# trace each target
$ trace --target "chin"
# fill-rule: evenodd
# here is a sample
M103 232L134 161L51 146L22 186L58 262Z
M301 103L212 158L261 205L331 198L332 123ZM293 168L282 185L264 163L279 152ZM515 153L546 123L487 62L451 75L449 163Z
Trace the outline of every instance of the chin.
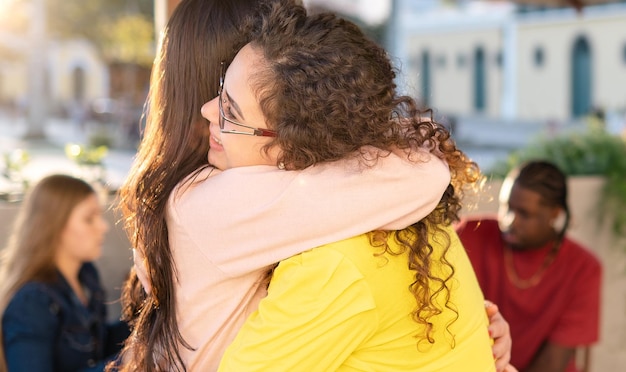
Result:
M209 150L208 157L208 163L214 167L220 170L225 170L227 162L222 157L216 156L210 151Z
M503 234L503 241L513 249L520 249L522 248L518 239L514 236L509 233L504 233L506 234Z
M513 243L509 243L510 248L517 251L526 251L531 250L535 248L534 246L530 245L526 242L525 243L515 242L511 242Z

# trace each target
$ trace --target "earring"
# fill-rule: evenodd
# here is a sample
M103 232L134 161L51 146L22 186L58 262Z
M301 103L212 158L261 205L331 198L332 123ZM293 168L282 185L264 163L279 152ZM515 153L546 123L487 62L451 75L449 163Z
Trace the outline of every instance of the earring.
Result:
M278 167L280 170L284 170L285 168L285 164L282 162L281 161L278 165Z

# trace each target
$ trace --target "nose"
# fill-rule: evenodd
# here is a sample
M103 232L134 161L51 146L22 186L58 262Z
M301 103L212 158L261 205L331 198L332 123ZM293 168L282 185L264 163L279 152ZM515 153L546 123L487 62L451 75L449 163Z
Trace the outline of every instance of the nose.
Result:
M219 95L213 99L205 103L201 108L201 113L203 117L212 123L219 124L219 110L218 105Z

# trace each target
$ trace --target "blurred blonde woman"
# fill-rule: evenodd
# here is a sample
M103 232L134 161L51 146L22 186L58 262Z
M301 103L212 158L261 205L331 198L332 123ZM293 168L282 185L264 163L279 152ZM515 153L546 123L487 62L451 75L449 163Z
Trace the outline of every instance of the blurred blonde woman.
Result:
M30 192L19 213L7 247L3 250L0 265L0 305L2 340L2 348L0 354L0 371L101 371L109 360L115 359L121 343L128 336L128 328L124 323L106 324L106 312L105 295L96 268L92 262L101 256L103 239L109 227L104 218L102 207L93 188L84 181L65 175L51 175L41 180Z

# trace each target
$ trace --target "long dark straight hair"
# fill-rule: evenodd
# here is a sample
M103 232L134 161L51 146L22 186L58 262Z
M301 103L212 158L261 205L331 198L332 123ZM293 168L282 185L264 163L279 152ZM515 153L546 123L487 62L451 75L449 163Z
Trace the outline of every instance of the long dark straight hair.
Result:
M165 218L167 200L174 187L185 177L207 164L208 142L208 124L200 114L201 105L215 97L218 90L221 61L230 63L237 52L247 41L244 25L256 14L258 0L183 0L174 11L164 31L152 72L150 93L147 102L147 125L132 169L120 192L120 208L123 214L126 231L135 249L141 250L145 257L152 292L146 296L135 273L131 272L122 294L123 315L131 324L133 331L123 350L124 370L186 370L178 346L189 347L178 330L175 303L175 284L176 270L168 243L168 233Z

